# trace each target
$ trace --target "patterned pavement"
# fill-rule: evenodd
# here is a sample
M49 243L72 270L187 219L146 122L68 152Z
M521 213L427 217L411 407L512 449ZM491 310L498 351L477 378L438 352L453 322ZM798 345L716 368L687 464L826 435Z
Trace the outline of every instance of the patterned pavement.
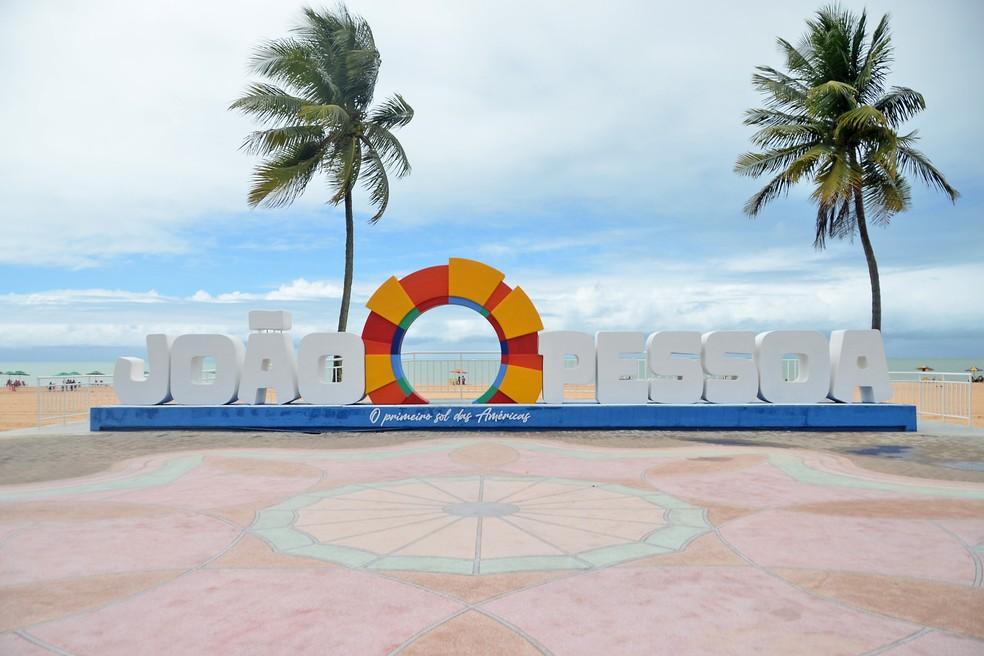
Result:
M439 439L395 446L346 450L236 449L161 454L130 459L97 476L0 488L0 654L601 654L984 654L984 484L909 478L864 470L841 456L804 450L740 446L690 446L658 449L612 448L503 437L486 439Z

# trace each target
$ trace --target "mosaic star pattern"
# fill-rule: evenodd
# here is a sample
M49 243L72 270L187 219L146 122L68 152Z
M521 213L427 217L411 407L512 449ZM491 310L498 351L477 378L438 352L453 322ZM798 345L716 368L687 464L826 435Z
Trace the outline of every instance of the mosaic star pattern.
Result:
M369 485L357 485L294 497L271 509L261 511L252 531L281 552L308 556L355 567L478 574L526 570L589 569L640 557L673 551L708 529L703 510L664 494L615 485L578 480L531 477L475 476L442 478L432 477Z
M657 449L599 447L502 436L484 439L455 437L364 449L236 449L160 454L127 460L96 476L0 488L0 653L18 655L240 654L575 654L888 654L894 656L974 655L984 653L984 485L897 476L869 471L840 456L803 450L737 446L700 446Z

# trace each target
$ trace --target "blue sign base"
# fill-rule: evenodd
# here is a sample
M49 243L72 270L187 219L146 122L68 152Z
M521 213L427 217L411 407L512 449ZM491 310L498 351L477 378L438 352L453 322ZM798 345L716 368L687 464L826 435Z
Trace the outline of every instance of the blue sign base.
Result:
M868 431L916 431L916 407L911 405L826 403L807 405L783 405L756 403L736 405L692 404L602 405L585 403L558 405L441 405L381 406L362 404L346 406L288 405L162 406L112 406L91 408L90 425L92 431L183 429L206 430L269 430L310 432L396 430L522 430L531 431L636 429L641 430L723 430Z

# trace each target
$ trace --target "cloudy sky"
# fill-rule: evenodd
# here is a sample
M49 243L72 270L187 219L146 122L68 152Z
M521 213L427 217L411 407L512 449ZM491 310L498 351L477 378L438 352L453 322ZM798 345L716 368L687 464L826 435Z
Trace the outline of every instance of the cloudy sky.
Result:
M740 208L758 183L732 174L735 157L750 147L741 112L760 103L749 82L755 64L781 65L774 38L797 39L817 2L397 2L352 0L350 8L370 20L383 61L376 97L399 92L415 107L416 117L399 135L415 167L410 177L393 185L391 205L382 223L369 227L364 199L357 198L356 281L350 332L361 331L365 299L382 280L459 256L480 259L501 269L533 297L549 329L735 329L867 327L869 320L869 284L859 242L838 242L822 253L812 249L813 215L805 187L751 221ZM0 360L77 359L123 350L137 353L147 331L246 333L246 313L251 308L291 309L298 332L335 329L345 240L341 209L324 204L330 194L319 180L289 209L249 210L245 198L253 159L237 149L253 123L226 108L250 81L246 62L258 42L287 34L302 5L289 2L137 2L11 0L0 4L0 126ZM890 356L984 356L982 193L984 186L980 25L984 24L984 4L968 2L870 2L869 14L891 11L896 50L893 83L922 90L930 107L910 125L922 134L922 147L963 194L955 207L929 190L916 188L912 210L872 236L882 271L885 334ZM491 330L461 307L426 314L408 335L408 348L495 348Z

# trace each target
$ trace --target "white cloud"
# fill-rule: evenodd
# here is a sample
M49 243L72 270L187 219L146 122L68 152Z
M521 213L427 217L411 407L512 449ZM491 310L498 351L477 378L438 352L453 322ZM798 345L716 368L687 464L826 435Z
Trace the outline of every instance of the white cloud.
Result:
M32 293L9 293L0 295L0 304L20 305L25 306L81 304L106 303L162 303L172 300L153 290L142 292L135 292L120 290L94 289L59 289Z
M303 278L299 278L289 283L282 285L276 290L263 296L265 300L278 301L290 301L332 299L340 299L342 295L342 286L326 281L309 281Z
M678 218L738 205L751 188L729 173L734 156L747 147L748 131L740 126L741 110L758 102L747 80L756 64L779 63L773 44L777 35L795 38L817 5L811 0L756 8L743 5L629 2L607 9L591 3L456 2L436 0L413 3L353 0L350 7L370 20L383 57L379 96L401 91L418 111L413 123L399 134L415 166L412 178L395 183L388 221L402 226L458 213L491 217L518 210L531 217L560 203L582 203L610 212L656 208ZM5 191L0 214L0 263L85 267L132 254L182 254L199 248L188 233L203 218L245 213L245 195L254 159L237 150L252 122L226 109L250 79L245 63L258 42L285 34L297 19L302 2L214 2L122 3L112 0L68 0L56 3L3 3L0 7L0 83L8 100L0 105L0 122L8 126L0 168ZM933 104L931 129L924 129L925 146L945 171L953 161L980 172L972 150L962 148L975 117L962 108L980 105L981 89L936 71L958 70L981 49L974 37L980 11L971 3L940 12L934 5L874 2L871 13L894 9L898 81L924 91ZM327 199L323 184L314 184L300 207L313 208Z
M556 275L529 268L510 273L509 282L522 285L534 301L548 329L653 331L665 329L720 330L867 328L870 315L870 292L864 266L849 267L827 263L823 279L792 269L784 275L766 258L757 269L746 256L718 260L710 271L701 262L675 262L664 268L637 263L620 263L602 275ZM188 299L167 297L154 292L129 292L117 290L55 290L28 295L0 294L0 329L7 347L74 345L140 346L147 332L226 332L243 335L247 332L246 314L252 302L258 307L280 307L294 313L295 335L333 329L338 308L337 286L333 282L298 279L268 291L239 291L214 294L201 290ZM909 268L885 267L882 273L885 336L916 334L969 335L980 322L980 309L966 297L967 282L984 278L984 264L962 264ZM439 308L419 319L406 336L414 349L456 349L491 343L491 330L483 320L461 308ZM362 297L353 302L349 331L359 334L367 313ZM732 273L736 270L763 274L752 278ZM97 303L104 304L94 313L91 308Z
M200 303L242 303L254 301L280 301L285 302L314 301L330 299L342 299L342 286L330 281L319 280L309 281L303 278L298 278L290 282L279 285L275 290L267 292L249 292L235 291L213 294L205 290L199 289L188 300ZM354 289L353 295L357 295Z

